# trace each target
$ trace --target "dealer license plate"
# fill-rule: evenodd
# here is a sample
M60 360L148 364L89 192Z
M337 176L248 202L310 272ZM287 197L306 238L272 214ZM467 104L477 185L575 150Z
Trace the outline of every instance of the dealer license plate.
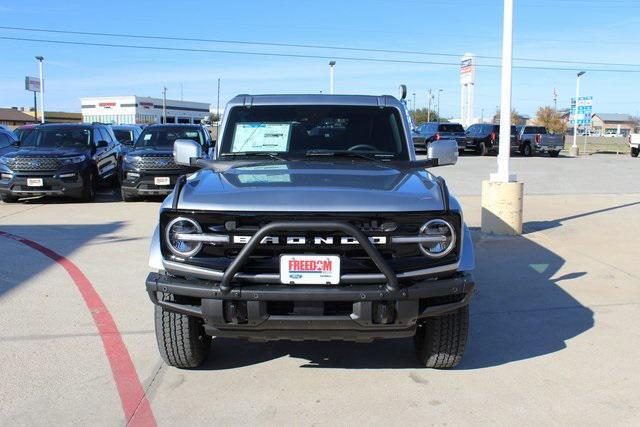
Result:
M165 186L170 185L170 178L168 177L155 177L154 180L155 185L161 186Z
M43 185L43 179L41 178L27 178L27 185L31 187L42 187Z
M286 284L311 284L322 285L329 284L334 285L340 282L340 256L316 255L282 255L280 258L280 275L281 283Z

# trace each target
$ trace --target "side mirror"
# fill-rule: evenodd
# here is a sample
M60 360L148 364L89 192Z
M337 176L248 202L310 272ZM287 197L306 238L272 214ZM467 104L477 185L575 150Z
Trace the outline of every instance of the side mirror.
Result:
M188 139L179 139L174 142L173 155L175 163L179 165L188 166L192 166L194 161L198 159L202 158L202 147L196 142L192 140Z
M428 145L427 155L428 159L437 159L438 163L438 166L451 165L456 164L458 159L458 148L457 141L448 139L444 139L431 142Z

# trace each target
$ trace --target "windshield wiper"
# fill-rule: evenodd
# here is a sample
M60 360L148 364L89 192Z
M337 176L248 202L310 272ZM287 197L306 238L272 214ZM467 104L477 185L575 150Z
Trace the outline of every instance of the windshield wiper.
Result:
M253 151L245 151L241 152L233 152L221 153L219 157L224 157L247 156L266 156L276 160L286 161L290 160L286 158L280 153L275 152Z
M324 150L309 150L305 152L305 156L311 157L314 156L320 157L324 156L331 157L357 157L362 158L367 160L376 161L383 160L395 157L395 154L384 152L380 152L364 153L355 151L343 150L338 151Z

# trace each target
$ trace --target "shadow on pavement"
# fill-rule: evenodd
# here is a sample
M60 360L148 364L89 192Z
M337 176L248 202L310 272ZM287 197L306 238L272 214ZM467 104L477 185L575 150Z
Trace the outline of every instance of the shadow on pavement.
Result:
M576 285L586 273L579 271L557 276L558 271L565 263L563 258L525 237L490 237L474 232L477 268L476 272L477 290L471 304L471 325L468 346L459 370L486 368L536 357L556 352L565 348L567 340L575 337L594 326L593 312L582 305L557 284L562 281L566 287ZM294 342L284 341L264 343L251 343L246 341L218 338L213 341L211 355L202 369L209 370L229 369L256 364L287 356L301 360L301 367L310 368L379 369L414 369L420 367L415 358L411 339L383 340L367 344L336 342Z
M92 244L113 243L132 239L130 237L113 235L124 226L124 222L117 221L103 224L72 224L34 225L0 225L0 231L35 241L40 244L51 249L61 255L68 257L79 248L85 245ZM9 254L15 251L17 244L25 253L24 262L19 266L0 261L0 299L5 294L55 264L54 261L34 250L11 239L0 236L0 260L5 260L9 258Z
M563 222L589 216L603 213L636 205L640 205L640 201L638 201L597 210L578 214L548 221L531 221L523 224L523 234L526 234L558 227L562 226Z

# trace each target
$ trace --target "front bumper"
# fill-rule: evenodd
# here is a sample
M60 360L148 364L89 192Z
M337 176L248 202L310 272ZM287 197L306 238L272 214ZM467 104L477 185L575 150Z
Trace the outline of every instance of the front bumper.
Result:
M168 171L158 170L149 171L141 170L128 170L124 169L121 185L121 190L125 195L142 196L167 195L171 193L179 176L186 172L173 170ZM165 185L157 185L154 178L169 178L169 184ZM136 173L138 176L131 175Z
M27 173L21 172L15 172L10 179L0 179L0 193L18 197L39 196L62 196L81 197L83 188L83 178L81 173L77 171L62 171L53 173L45 173L31 172ZM28 178L41 178L43 186L28 186Z
M282 339L305 340L334 340L367 341L382 338L395 338L412 336L415 332L418 319L440 315L468 305L475 287L473 276L469 273L458 273L448 278L424 280L393 290L383 285L334 285L330 286L274 285L257 285L233 287L229 293L221 289L219 282L182 278L151 272L146 279L146 288L153 303L167 310L203 319L206 333L210 335L243 338L262 341ZM164 301L161 294L173 294L181 297L176 301L189 301L185 303Z

